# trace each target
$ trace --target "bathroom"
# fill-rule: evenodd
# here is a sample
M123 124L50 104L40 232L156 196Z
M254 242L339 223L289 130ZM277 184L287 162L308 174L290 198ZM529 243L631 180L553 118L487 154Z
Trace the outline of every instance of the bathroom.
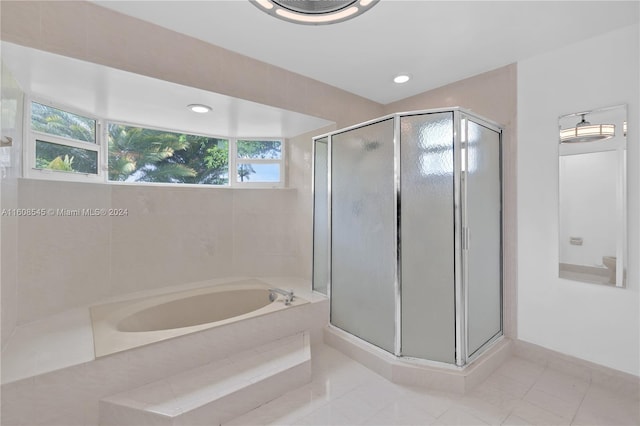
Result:
M554 363L584 384L618 372L621 383L640 374L639 218L638 81L638 9L633 2L606 7L601 3L582 2L589 20L603 13L620 18L606 30L584 30L579 38L565 37L562 42L486 69L480 59L455 78L388 101L374 101L291 71L204 41L134 17L136 3L122 3L123 10L94 3L2 2L3 74L3 135L13 138L11 147L3 147L10 159L2 181L2 208L128 209L128 217L2 217L2 308L3 384L28 387L49 386L51 398L11 400L3 387L2 407L23 404L53 417L26 418L16 424L91 424L89 413L56 412L56 389L65 389L65 376L20 377L8 369L4 354L19 342L10 339L38 324L54 326L56 316L128 294L140 294L208 280L223 282L229 277L257 277L313 301L312 345L320 344L329 313L321 295L311 293L312 253L312 137L397 112L460 106L503 125L503 331L514 353L536 366ZM20 116L28 91L60 106L70 106L74 91L48 94L18 86L26 77L16 71L12 50L5 43L112 69L164 82L184 107L199 100L187 99L191 94L224 96L265 107L259 111L289 114L309 126L284 135L284 187L209 188L150 185L124 185L58 181L25 177L21 148L27 145ZM563 279L558 276L558 116L622 103L627 105L628 261L625 288L615 288ZM20 360L21 367L45 369L61 346L52 333L43 348ZM522 418L533 424L543 421L526 401L498 418L472 417L491 423ZM129 123L167 128L161 117L153 117L154 105L144 104L148 111L130 111L141 118L107 117ZM445 411L427 413L424 423L447 422L442 416L473 412L455 397L446 397L455 403ZM364 15L336 25L356 25L379 13L399 13L383 0ZM350 361L327 349L317 365ZM91 82L76 81L78 87L95 84L102 92L109 90L97 72ZM327 407L315 399L305 406L305 418ZM85 362L93 347L74 359L60 355L68 366ZM241 6L223 2L205 7L231 13ZM359 364L351 364L355 385L366 373ZM258 15L267 24L281 29L285 23ZM438 13L451 14L446 5L435 2ZM257 417L245 417L247 424L261 424ZM593 63L588 54L598 51L601 59ZM243 13L262 13L252 4ZM552 403L541 411L558 414ZM16 105L5 109L7 95ZM333 376L335 387L348 387ZM291 31L309 30L316 27L294 27ZM590 418L576 416L575 420L590 423ZM275 129L270 134L250 136L278 137ZM625 423L614 417L608 423ZM130 353L120 356L132 362Z

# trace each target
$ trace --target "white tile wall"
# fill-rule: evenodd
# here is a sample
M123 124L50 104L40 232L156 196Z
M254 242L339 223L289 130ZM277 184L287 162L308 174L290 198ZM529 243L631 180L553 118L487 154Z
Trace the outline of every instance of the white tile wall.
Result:
M299 225L299 195L296 189L235 190L211 188L173 188L148 186L102 185L20 179L17 184L21 208L122 208L128 210L128 215L120 217L25 217L15 221L20 234L15 255L18 279L16 313L20 325L76 307L98 302L104 298L139 291L230 276L301 276L309 271L310 257L310 250L300 248L310 237L311 230ZM310 214L310 205L306 207L306 214Z
M111 218L107 217L67 217L46 215L48 216L20 217L18 223L18 323L22 324L52 315L73 307L81 306L93 300L99 300L110 293L109 247ZM19 208L68 209L105 208L110 206L110 192L107 186L69 182L61 183L48 181L20 179L18 183Z

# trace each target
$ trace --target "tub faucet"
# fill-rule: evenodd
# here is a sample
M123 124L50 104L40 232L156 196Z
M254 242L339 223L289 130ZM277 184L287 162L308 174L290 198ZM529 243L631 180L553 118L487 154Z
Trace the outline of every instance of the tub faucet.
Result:
M284 302L286 306L289 306L294 299L294 294L293 290L286 291L278 288L272 288L270 289L269 290L269 300L273 302L277 299L276 293L279 294L283 295L285 298Z

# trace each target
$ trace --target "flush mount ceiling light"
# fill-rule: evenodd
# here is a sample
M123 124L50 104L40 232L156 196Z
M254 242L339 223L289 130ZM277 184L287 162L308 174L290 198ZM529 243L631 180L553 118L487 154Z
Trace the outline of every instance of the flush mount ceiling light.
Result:
M191 111L202 114L211 111L212 108L206 105L200 104L191 104L187 106Z
M250 0L250 2L263 11L275 17L286 21L300 24L317 25L332 24L348 20L360 15L373 7L380 0Z
M561 143L591 142L608 139L615 136L615 125L611 124L603 124L593 125L589 122L585 120L586 113L578 114L583 119L574 127L560 130L560 139Z
M408 82L410 80L410 76L407 74L400 74L393 78L393 80L394 82L400 84Z

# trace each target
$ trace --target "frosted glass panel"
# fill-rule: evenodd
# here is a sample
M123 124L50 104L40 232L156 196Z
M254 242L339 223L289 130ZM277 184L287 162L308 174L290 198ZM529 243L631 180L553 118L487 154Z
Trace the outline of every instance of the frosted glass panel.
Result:
M314 200L313 253L313 289L326 295L328 282L328 239L329 233L328 220L328 139L325 137L314 142Z
M453 116L450 112L401 117L401 182L402 204L401 216L402 336L402 355L451 363L455 362L454 255Z
M332 324L390 352L394 351L394 287L396 248L394 214L395 210L393 120L389 119L332 136L332 174L331 178L332 204L332 227L331 318Z
M501 225L500 146L498 133L476 123L468 121L468 157L466 163L467 172L465 177L467 192L466 214L469 231L469 241L467 262L468 322L468 355L472 354L501 330Z

